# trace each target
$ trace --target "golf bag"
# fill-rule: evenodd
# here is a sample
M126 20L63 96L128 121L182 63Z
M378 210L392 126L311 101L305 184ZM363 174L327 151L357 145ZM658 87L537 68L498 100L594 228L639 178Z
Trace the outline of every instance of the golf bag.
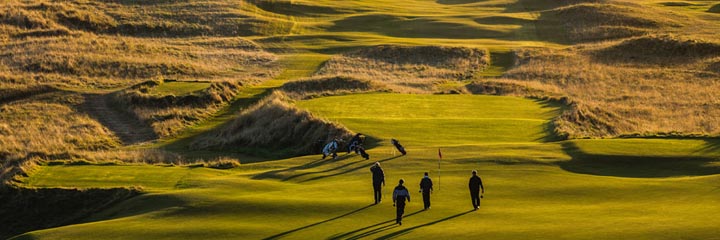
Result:
M359 152L357 148L358 146L362 144L363 141L361 137L363 135L360 133L358 133L350 140L347 151L348 155L351 151L355 151L356 154L360 153Z
M362 145L358 145L355 147L355 151L359 153L361 156L367 160L369 159L369 154L366 153L364 147Z
M399 142L399 141L395 139L391 139L392 144L393 144L400 153L402 153L402 155L406 155L406 152L404 148Z
M332 155L333 160L334 159L337 157L337 153L336 152L338 148L338 144L336 140L334 140L327 144L326 144L324 148L323 149L323 155L322 159L324 159L328 156Z

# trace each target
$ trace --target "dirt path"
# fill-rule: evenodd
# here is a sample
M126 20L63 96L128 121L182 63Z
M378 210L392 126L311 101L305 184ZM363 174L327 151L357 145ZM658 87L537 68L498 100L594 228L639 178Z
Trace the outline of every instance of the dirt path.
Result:
M145 142L152 140L159 139L153 130L151 126L120 110L111 105L111 94L84 94L85 101L80 105L80 110L86 113L91 117L95 119L106 127L119 137L124 145L130 145Z

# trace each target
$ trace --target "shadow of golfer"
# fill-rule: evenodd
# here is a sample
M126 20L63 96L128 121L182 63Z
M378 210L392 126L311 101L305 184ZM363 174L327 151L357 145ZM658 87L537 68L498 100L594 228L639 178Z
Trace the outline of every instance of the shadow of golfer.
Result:
M329 237L328 239L334 240L341 239L356 239L364 237L384 231L390 230L391 229L397 227L396 222L395 224L396 219L394 217L393 219L368 226L361 228L348 232L342 234ZM404 218L410 217L419 213L424 212L424 210L420 210L410 214L405 215Z
M442 222L450 220L467 214L474 211L475 210L471 210L464 212L434 221L430 222L420 225L405 229L376 238L379 239L390 239L398 237L407 234L416 229L433 225Z
M305 226L294 229L277 234L266 238L264 238L264 240L277 239L292 233L309 228L322 224L342 218L348 216L366 209L374 205L375 204L371 204L366 206L338 216L322 221Z

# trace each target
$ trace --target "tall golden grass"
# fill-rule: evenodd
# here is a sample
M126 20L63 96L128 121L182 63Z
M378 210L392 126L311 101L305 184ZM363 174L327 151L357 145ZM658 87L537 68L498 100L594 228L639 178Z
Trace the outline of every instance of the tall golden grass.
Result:
M0 7L0 88L11 88L17 85L38 85L49 84L63 86L95 88L124 86L155 78L169 78L183 80L262 80L272 77L276 70L274 55L266 52L250 41L238 36L237 31L243 27L250 30L257 22L247 23L249 18L243 18L239 5L227 0L215 0L204 3L186 2L151 2L140 4L135 1L95 1L91 3L72 1L52 1L36 0L30 1L6 0ZM164 14L179 8L186 10L176 14ZM232 10L237 11L238 17L231 17Z
M562 116L558 127L572 138L583 137L604 137L624 135L647 135L688 134L715 135L720 134L720 89L720 76L717 72L709 71L708 63L716 61L720 55L718 51L719 43L706 40L677 40L685 38L670 37L663 35L649 35L620 41L584 45L562 50L539 49L518 51L517 66L506 74L506 78L539 83L559 89L560 93L570 98L576 105L568 112Z
M133 115L140 120L151 125L156 134L161 137L166 137L171 136L186 127L202 119L206 118L227 104L238 92L241 87L241 83L229 82L215 82L211 84L209 88L200 91L177 96L173 95L159 95L152 93L151 88L157 86L157 83L151 82L145 82L134 86L114 94L114 99L118 106L122 106L125 110Z
M489 63L490 57L487 50L461 47L426 46L411 46L382 45L358 50L334 57L325 63L315 75L321 77L348 76L360 79L370 80L388 85L388 87L402 91L423 92L435 92L435 85L449 80L451 81L473 79L479 73L485 69Z
M196 140L191 146L196 149L242 149L257 148L265 150L278 151L291 155L314 153L318 141L326 143L335 138L342 139L348 139L352 136L352 132L339 124L318 118L306 111L298 109L289 103L289 97L279 91L275 91L255 105L243 111L239 117L216 132Z
M284 84L280 89L289 96L295 99L304 99L323 96L337 95L355 93L386 91L391 91L391 89L385 84L370 80L344 76L336 76L334 77L316 77L289 82Z
M3 182L11 180L17 174L32 170L38 160L56 158L71 158L76 152L104 150L110 149L119 145L118 139L110 132L101 125L87 116L76 112L68 106L69 102L79 101L80 96L66 96L61 98L51 97L46 101L23 101L0 105L0 166L0 178Z
M668 13L652 8L630 2L618 1L603 1L595 3L587 3L571 4L554 9L541 13L541 20L548 22L545 24L556 24L564 26L569 41L574 42L601 41L604 40L640 36L658 29L671 27L680 26L680 22L675 20L678 16L669 16Z

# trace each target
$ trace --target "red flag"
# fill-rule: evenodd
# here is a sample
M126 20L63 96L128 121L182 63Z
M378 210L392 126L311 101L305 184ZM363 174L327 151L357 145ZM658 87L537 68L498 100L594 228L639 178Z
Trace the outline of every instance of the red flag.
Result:
M442 156L440 148L438 148L438 155L441 160L442 158Z

